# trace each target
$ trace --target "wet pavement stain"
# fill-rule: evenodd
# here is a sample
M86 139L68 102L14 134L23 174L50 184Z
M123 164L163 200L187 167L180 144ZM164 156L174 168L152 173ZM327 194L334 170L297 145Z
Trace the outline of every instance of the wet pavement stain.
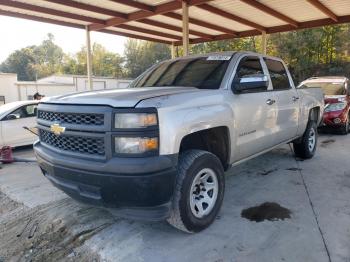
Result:
M275 169L265 170L261 172L257 173L260 175L265 176L270 174L278 170L276 167Z
M330 144L334 143L336 141L333 139L328 139L321 142L321 147L325 147L329 145Z
M294 171L301 171L302 169L301 168L291 167L292 168L288 168L285 170Z
M272 202L266 202L258 206L252 207L242 210L241 215L242 217L247 219L251 221L260 222L264 221L265 220L274 221L288 219L286 218L291 218L291 214L292 212L288 209L279 205L279 204Z

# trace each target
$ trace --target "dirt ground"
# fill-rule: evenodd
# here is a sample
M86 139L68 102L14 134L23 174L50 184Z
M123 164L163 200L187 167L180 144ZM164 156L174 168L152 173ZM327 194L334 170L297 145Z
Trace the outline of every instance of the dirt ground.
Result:
M325 134L320 137L318 151L313 159L305 161L295 159L288 145L276 149L271 152L233 168L227 172L226 185L226 193L222 209L214 224L206 230L197 234L185 234L170 227L164 222L152 222L134 221L118 217L118 211L94 207L76 202L55 188L42 176L36 163L32 162L3 165L0 171L0 262L5 261L269 261L333 261L350 262L350 163L349 158L350 136L329 135ZM16 157L32 159L33 155L31 147L15 151Z

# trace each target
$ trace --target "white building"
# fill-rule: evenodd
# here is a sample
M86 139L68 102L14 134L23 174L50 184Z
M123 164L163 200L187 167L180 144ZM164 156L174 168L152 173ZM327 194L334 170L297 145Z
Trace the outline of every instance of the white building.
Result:
M7 73L0 73L0 105L2 104L19 100L18 98L19 96L16 84L17 80L17 74Z
M0 73L0 104L21 100L28 100L33 99L33 95L37 92L48 97L49 96L54 96L77 92L88 91L88 82L86 76L76 75L54 75L34 81L17 81L17 75L15 74ZM122 79L118 79L111 77L93 77L93 89L97 90L119 88L126 88L132 80Z

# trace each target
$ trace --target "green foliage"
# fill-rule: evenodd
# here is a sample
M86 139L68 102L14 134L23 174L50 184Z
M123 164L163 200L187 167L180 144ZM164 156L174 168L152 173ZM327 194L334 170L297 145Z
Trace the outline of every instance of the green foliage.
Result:
M274 34L270 36L270 46L272 46L272 54L280 57L287 61L296 79L300 81L311 76L322 75L349 75L349 71L341 70L349 61L349 47L347 39L350 37L350 25L338 25L336 26L329 26L320 28Z
M93 74L99 76L108 76L119 77L119 78L124 76L124 71L123 67L124 59L119 55L106 50L102 45L95 43L92 48L92 52L93 64L92 66L93 70ZM67 55L64 57L63 68L63 72L67 74L75 74L84 75L87 73L86 56L86 48L82 47L80 51L74 55Z
M4 72L13 73L18 73L18 80L34 80L38 78L44 77L52 74L61 71L61 67L63 55L64 55L62 49L53 42L54 38L52 34L48 34L48 39L44 40L39 46L30 46L16 51L9 56L0 66L0 71Z
M193 45L191 48L191 53L196 54L206 53L211 52L232 51L234 50L237 51L245 50L246 51L252 51L256 52L260 48L261 42L259 38L255 37L249 37L245 38L228 40L217 41L213 42L209 42Z
M37 78L41 78L61 71L62 62L64 54L62 49L54 43L54 36L49 33L48 35L48 39L44 40L40 45L35 47L33 51L34 52L35 64L32 66L37 74Z
M267 50L269 55L281 57L288 63L294 77L297 81L301 81L311 76L324 75L350 75L350 24L295 31L273 34L268 36L268 43ZM18 73L18 80L33 80L57 73L86 75L86 48L82 47L80 51L75 54L64 54L61 48L54 43L54 38L52 34L48 34L48 38L37 46L30 46L13 52L0 66L0 71L5 72ZM123 56L109 51L99 44L94 44L92 48L93 66L93 74L97 76L111 76L121 78L135 78L154 64L170 58L170 47L165 44L129 39L126 42ZM225 51L242 50L260 52L261 48L261 37L254 36L245 38L202 43L191 46L191 54ZM176 48L177 57L183 54L182 47Z
M154 64L167 59L171 58L170 50L169 46L163 44L151 42L136 40L132 39L128 39L125 45L125 50L124 54L125 58L125 67L126 75L131 78L135 78L147 69Z
M30 47L23 48L12 53L0 66L0 72L11 73L17 73L18 75L18 79L21 80L35 80L35 71L33 67L33 64L35 64L35 59L33 49L34 51L34 46L30 46Z

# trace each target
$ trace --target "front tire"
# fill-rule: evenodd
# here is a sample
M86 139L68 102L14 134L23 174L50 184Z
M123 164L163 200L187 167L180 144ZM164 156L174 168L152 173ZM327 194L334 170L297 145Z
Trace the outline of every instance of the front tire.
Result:
M179 158L178 174L173 201L173 207L169 218L167 219L168 223L180 230L190 233L198 232L208 227L215 219L221 207L223 199L225 184L224 171L220 160L213 154L209 152L200 150L189 150L182 153Z
M307 125L307 127L302 137L301 136L301 140L293 142L293 145L295 156L304 159L309 159L313 157L315 153L317 145L318 134L317 131L317 125L315 121L309 121Z

